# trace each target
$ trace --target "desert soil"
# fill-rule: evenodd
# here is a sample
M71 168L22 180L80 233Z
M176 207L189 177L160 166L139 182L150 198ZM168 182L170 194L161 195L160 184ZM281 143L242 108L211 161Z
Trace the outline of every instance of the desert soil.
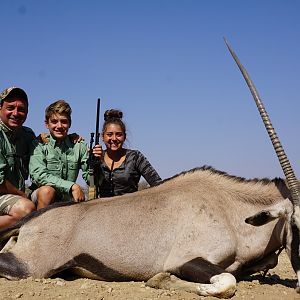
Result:
M87 279L64 280L60 278L48 279L28 279L17 281L11 281L1 278L0 281L0 299L21 299L25 300L46 299L66 299L75 300L79 299L94 300L108 300L115 299L122 300L135 300L139 299L144 300L157 299L168 300L217 299L213 297L202 297L187 292L160 290L146 287L144 282L122 282L122 283L98 281ZM300 295L295 292L296 282L296 276L285 253L280 254L279 264L274 269L270 270L264 279L258 274L252 276L238 283L236 295L230 299L237 300L259 299L268 300L287 300L300 299Z

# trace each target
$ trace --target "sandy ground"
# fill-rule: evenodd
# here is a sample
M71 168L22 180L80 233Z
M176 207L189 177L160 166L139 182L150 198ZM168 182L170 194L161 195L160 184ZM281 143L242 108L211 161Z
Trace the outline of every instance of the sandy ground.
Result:
M40 280L29 279L17 281L11 281L1 278L0 281L0 299L59 299L74 300L81 299L94 300L92 299L103 300L109 300L114 299L123 300L127 299L133 300L142 299L140 300L160 299L165 300L170 299L174 300L209 299L218 299L213 297L202 297L186 292L179 292L153 289L145 286L144 282L125 282L119 283L98 281L87 279L65 280L60 278L50 279L38 279ZM296 276L284 251L280 256L279 263L275 269L271 269L264 280L260 275L254 275L238 283L237 292L231 299L238 300L258 299L271 300L287 300L300 299L300 295L296 293L294 289L296 285Z

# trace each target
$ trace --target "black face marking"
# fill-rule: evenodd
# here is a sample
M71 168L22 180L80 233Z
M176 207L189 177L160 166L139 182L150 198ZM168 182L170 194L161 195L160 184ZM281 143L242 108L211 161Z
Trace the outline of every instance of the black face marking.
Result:
M0 275L9 279L16 279L27 278L29 275L28 270L25 264L14 256L14 254L8 252L6 253L0 253Z
M300 262L299 251L300 240L299 233L299 229L293 222L291 225L292 233L291 252L291 263L293 268L296 273L299 271L300 271Z
M254 226L260 226L265 224L269 222L270 220L271 215L270 214L268 211L263 211L255 215L245 219L245 222Z

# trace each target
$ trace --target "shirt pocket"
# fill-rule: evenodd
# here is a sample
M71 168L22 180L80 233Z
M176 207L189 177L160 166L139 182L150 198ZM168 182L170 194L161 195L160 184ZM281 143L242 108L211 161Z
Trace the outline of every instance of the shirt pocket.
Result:
M72 161L68 160L67 165L68 163L68 170L67 174L68 180L73 181L75 182L78 176L79 170L79 163L76 161Z
M71 170L78 170L78 167L79 165L77 161L76 162L72 161L68 161L68 169Z
M55 160L48 160L47 163L47 169L52 173L56 173L60 171L61 167L59 162Z

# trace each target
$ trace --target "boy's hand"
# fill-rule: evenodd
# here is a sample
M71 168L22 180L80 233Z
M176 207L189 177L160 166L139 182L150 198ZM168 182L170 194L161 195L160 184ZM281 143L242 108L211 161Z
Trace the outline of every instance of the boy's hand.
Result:
M85 201L85 196L81 188L78 184L73 184L71 188L71 193L73 197L74 201L75 202L80 202Z

